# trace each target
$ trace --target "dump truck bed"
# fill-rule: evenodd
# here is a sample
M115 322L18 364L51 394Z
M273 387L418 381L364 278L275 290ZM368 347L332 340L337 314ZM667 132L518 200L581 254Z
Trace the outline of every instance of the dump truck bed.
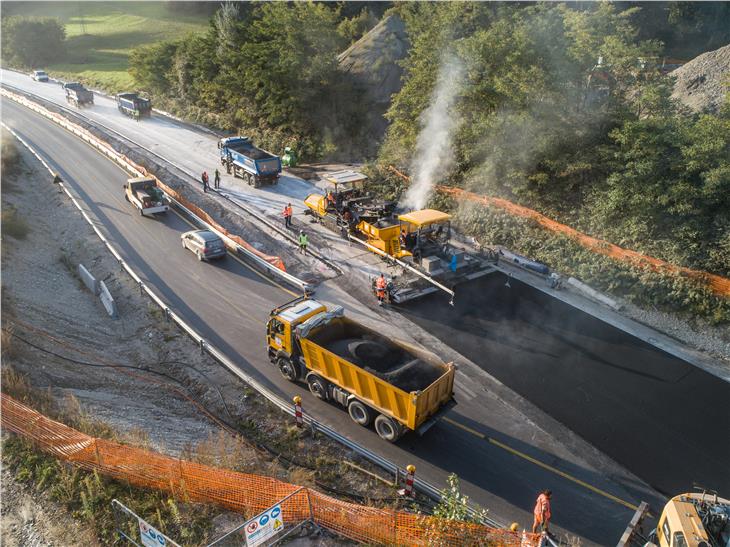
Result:
M330 381L354 394L364 402L383 413L390 416L414 431L437 411L440 407L451 399L453 391L454 365L443 363L431 354L401 341L395 341L343 316L333 319L324 326L315 328L305 337L299 338L302 353L309 368Z

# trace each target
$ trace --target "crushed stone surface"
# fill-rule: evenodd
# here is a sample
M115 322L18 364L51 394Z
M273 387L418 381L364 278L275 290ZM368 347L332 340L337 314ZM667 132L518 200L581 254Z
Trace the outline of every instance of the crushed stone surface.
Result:
M725 97L730 89L730 44L716 50L702 54L670 73L676 78L672 98L678 99L685 105L695 112L717 112L725 101Z

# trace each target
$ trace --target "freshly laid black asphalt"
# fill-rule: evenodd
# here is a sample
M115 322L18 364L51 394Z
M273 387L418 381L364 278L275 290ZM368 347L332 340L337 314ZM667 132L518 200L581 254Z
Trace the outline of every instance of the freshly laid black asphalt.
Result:
M407 316L594 445L661 492L670 495L690 491L697 486L730 494L730 384L512 278L507 287L504 274L495 274L486 279L458 288L454 308L438 296L415 301L405 306Z
M191 228L173 213L158 219L141 218L123 198L122 185L127 177L121 170L78 139L51 122L3 98L3 120L42 153L85 203L88 212L125 258L171 307L247 372L284 397L302 395L307 411L343 434L399 465L416 464L419 477L441 486L450 472L459 474L464 491L477 503L529 526L536 492L547 487L557 493L554 524L599 545L616 543L633 512L610 498L611 494L636 504L633 485L608 477L489 427L495 420L476 398L460 402L448 417L529 457L520 456L454 425L440 422L421 438L409 433L397 444L385 443L370 430L356 426L342 408L315 400L303 386L286 382L265 357L264 326L269 310L292 297L230 258L215 264L200 263L180 246L180 233ZM562 308L512 281L512 290L506 292L497 278L460 290L456 309L434 298L415 303L405 313L490 372L533 400L610 454L649 477L675 480L681 492L694 478L722 490L727 483L720 462L727 461L727 413L722 413L722 397L727 410L728 392L694 369L568 308ZM529 461L534 458L610 494L603 495ZM674 493L674 485L661 480L659 485ZM489 393L474 383L472 390Z

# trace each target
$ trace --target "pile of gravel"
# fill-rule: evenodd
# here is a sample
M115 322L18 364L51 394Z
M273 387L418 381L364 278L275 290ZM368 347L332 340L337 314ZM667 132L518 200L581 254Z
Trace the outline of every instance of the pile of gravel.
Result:
M676 79L672 96L694 111L699 112L707 111L713 113L717 112L725 100L726 95L730 89L730 44L717 50L702 54L671 73Z

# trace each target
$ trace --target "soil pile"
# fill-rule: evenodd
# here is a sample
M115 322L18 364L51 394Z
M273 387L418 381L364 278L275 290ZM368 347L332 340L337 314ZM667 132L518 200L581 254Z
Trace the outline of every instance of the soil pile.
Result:
M374 139L379 139L384 133L388 123L383 116L390 103L392 95L400 90L402 83L401 79L403 70L397 63L405 57L410 45L407 37L403 20L395 14L385 18L359 40L338 56L339 69L348 73L365 88L367 99L374 105L369 117Z
M730 89L730 44L717 50L702 54L671 73L676 79L672 96L694 111L699 112L705 111L717 112L725 100L726 95Z

